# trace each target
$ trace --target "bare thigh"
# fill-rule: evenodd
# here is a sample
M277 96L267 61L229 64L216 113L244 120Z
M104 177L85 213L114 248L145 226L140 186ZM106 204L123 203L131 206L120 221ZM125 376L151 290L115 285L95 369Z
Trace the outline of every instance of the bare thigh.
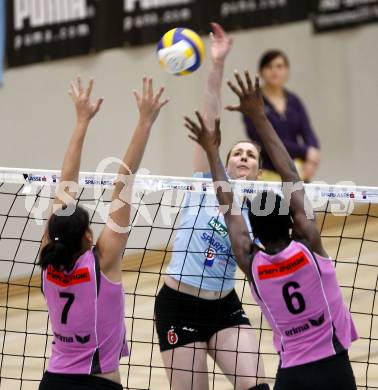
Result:
M170 350L162 352L162 357L170 385L170 389L175 390L208 390L207 350L207 346L205 342L196 342Z
M208 344L208 349L210 354L223 372L231 382L236 390L247 390L265 381L256 379L265 376L264 368L261 356L259 354L259 345L253 330L249 325L242 325L239 327L233 327L222 330L213 335Z

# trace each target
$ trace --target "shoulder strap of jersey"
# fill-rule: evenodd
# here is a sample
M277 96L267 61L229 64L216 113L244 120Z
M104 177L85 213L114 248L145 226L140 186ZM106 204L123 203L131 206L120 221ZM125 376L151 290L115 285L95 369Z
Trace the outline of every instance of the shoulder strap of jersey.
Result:
M44 271L42 268L41 277L41 282L40 280L41 285L40 288L41 286L41 291L44 296Z
M99 295L101 280L101 271L100 267L99 258L96 249L96 247L94 247L92 251L94 256L95 264L96 281L97 287L96 285L97 292L97 296Z
M256 256L261 249L262 248L258 247L256 243L254 241L251 254L251 259L249 271L249 277L252 285L256 294L261 301L261 297L258 291L255 279L253 273L252 269L254 260L255 260Z

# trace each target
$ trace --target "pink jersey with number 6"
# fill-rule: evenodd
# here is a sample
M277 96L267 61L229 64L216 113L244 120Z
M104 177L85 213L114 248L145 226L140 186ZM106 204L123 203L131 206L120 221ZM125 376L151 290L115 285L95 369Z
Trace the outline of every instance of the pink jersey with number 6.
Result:
M51 265L44 271L42 277L42 287L47 304L54 337L52 343L52 355L49 362L48 371L54 373L79 374L92 374L113 372L119 368L119 361L122 356L128 356L128 349L126 339L126 330L124 320L124 292L122 283L113 283L101 273L95 250L90 250L83 254L77 261L72 271L68 273L56 271Z
M350 312L344 303L336 275L336 270L331 260L312 253L306 246L299 242L293 240L284 250L274 255L269 255L261 250L257 252L252 261L252 271L251 290L255 299L273 330L275 348L280 355L282 368L300 365L320 360L336 354L348 349L353 341L358 338L357 333Z

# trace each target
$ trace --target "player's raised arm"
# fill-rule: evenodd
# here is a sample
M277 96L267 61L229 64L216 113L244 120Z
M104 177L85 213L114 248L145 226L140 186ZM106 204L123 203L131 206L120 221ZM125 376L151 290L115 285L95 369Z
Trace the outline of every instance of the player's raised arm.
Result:
M165 88L160 88L158 93L154 96L152 78L143 78L143 91L141 95L135 90L134 93L139 111L139 120L132 137L122 163L119 169L113 193L111 206L107 223L102 232L97 242L97 249L99 254L101 269L113 280L120 280L121 276L121 261L128 237L129 231L131 199L134 176L139 168L150 134L151 129L153 124L157 118L162 107L167 104L168 99L161 99Z
M69 144L65 153L64 160L62 165L60 183L57 189L53 205L53 212L59 211L60 206L75 202L83 146L88 128L91 121L100 109L104 99L100 98L94 104L91 100L91 95L94 83L94 79L91 79L87 88L83 88L81 77L77 76L76 82L72 82L68 92L74 104L76 112L76 124L70 139ZM45 232L42 242L42 248L45 246L48 240Z
M322 246L320 235L317 229L310 203L305 193L304 188L294 163L270 122L265 115L263 99L259 84L259 78L256 76L255 85L252 82L249 73L245 72L246 83L243 81L240 75L236 71L235 75L237 86L229 80L228 84L231 89L239 98L239 105L226 107L228 110L241 112L250 118L253 123L276 170L280 175L284 184L283 187L285 196L290 205L290 209L292 213L295 233L298 237L308 240L313 250L321 255L327 256Z
M210 48L211 64L208 76L205 90L204 109L203 113L204 119L210 130L214 128L215 120L216 118L220 117L221 107L221 92L223 77L225 61L232 47L232 38L228 36L220 25L216 23L211 24L213 32L210 34L211 50ZM209 172L209 165L206 154L202 148L197 143L195 146L193 164L194 172Z
M228 229L233 250L239 266L247 276L250 274L250 257L252 246L252 241L249 234L248 228L242 215L240 207L234 199L234 195L231 189L219 152L219 148L221 140L220 123L220 119L216 118L214 128L210 130L205 123L204 119L199 112L196 112L199 124L185 116L185 125L192 134L188 136L203 148L207 156L216 190L217 198L224 216Z
M65 155L61 171L61 177L60 182L62 183L57 194L56 203L67 203L66 200L70 200L64 194L68 194L72 199L73 202L76 195L74 188L78 181L81 159L82 151L87 130L89 126L90 122L99 110L104 99L100 98L94 103L91 102L91 95L94 83L94 79L91 79L87 88L83 88L81 77L78 75L76 82L72 82L70 87L69 94L74 103L76 111L76 125L69 142Z

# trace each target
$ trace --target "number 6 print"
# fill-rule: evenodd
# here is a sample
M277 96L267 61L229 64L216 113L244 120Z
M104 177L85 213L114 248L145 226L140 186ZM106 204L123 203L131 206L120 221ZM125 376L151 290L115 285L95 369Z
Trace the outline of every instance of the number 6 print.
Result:
M292 288L296 290L300 288L301 287L298 283L293 281L294 282L289 282L284 285L282 290L284 299L289 312L295 315L302 313L306 308L306 304L303 295L299 292L297 291L290 294L290 293L289 289ZM293 301L295 298L297 302L297 304L295 307Z

